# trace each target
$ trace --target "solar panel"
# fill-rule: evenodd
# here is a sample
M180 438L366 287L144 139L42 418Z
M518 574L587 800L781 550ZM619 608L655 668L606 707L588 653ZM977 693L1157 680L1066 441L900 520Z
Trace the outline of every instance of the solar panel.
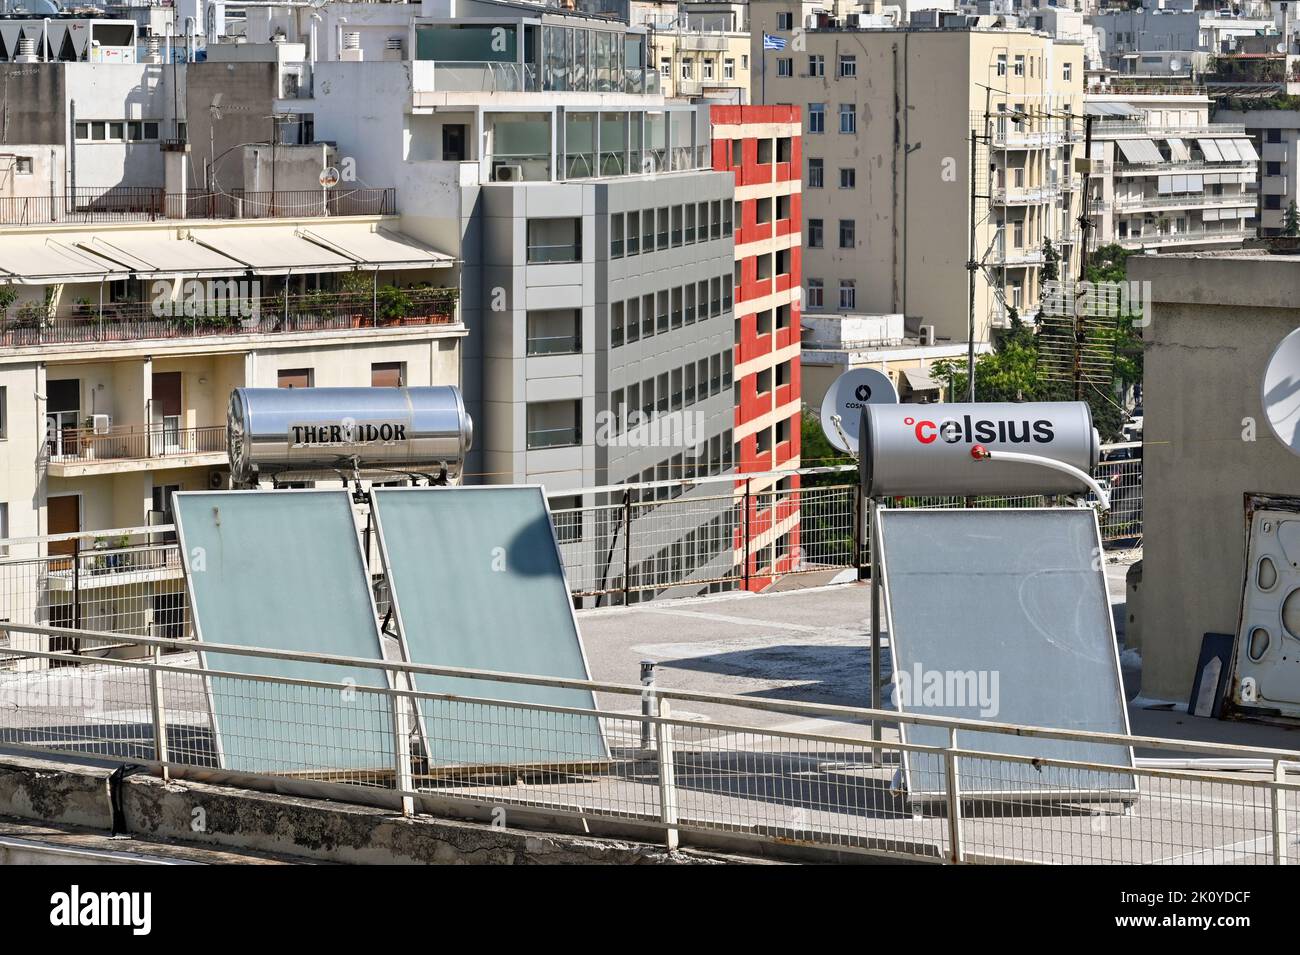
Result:
M174 494L174 510L201 659L206 667L257 675L338 682L350 679L360 686L386 687L384 672L202 650L202 642L374 658L382 656L376 613L348 492L341 490L182 492ZM322 772L368 770L387 773L394 764L393 725L390 704L380 695L357 691L350 700L333 691L212 676L207 683L219 767L244 772L317 774Z
M1103 570L1098 560L1102 545L1092 509L1052 509L884 509L879 513L886 610L895 677L895 705L905 712L1099 732L1128 733L1115 636ZM960 786L966 793L1033 795L1048 799L1101 793L1128 799L1137 795L1132 775L967 757L960 760ZM1132 752L1129 746L960 731L961 749L1132 766ZM943 757L926 753L903 754L907 791L915 798L945 791ZM947 746L947 729L901 725L904 743Z
M377 488L372 491L372 508L398 629L406 653L412 662L587 680L588 671L554 530L541 486L480 486L447 488ZM608 753L598 720L590 715L545 713L516 707L423 700L420 705L429 758L432 765L489 766L523 763L570 764L605 759ZM590 691L421 675L416 677L417 690L516 702L595 709L594 695Z

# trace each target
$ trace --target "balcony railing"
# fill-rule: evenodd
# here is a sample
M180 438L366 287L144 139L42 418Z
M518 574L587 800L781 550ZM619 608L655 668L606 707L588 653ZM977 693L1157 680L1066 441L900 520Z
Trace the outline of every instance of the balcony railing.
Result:
M577 334L554 336L537 336L529 337L526 342L527 355L534 356L574 354L581 352L581 340Z
M225 426L207 426L191 428L179 428L143 426L113 428L99 433L89 429L63 429L47 440L44 457L48 463L137 460L186 456L210 453L224 453L227 449L227 432Z
M528 430L526 437L526 447L530 450L571 446L575 446L581 443L581 432L577 426Z
M394 215L397 211L395 188L354 188L260 191L235 190L221 193L191 192L185 195L170 193L156 187L114 187L109 189L80 188L61 194L22 197L0 196L0 225L74 224L98 222L151 221L165 219L215 219L298 218L367 215Z
M75 305L69 313L46 316L43 308L29 305L0 314L0 347L11 347L255 334L280 334L417 325L452 324L456 319L457 289L430 288L426 289L402 289L392 292L315 293L202 303L191 309L184 301L175 304L176 314L162 314L153 302L112 303L103 306Z

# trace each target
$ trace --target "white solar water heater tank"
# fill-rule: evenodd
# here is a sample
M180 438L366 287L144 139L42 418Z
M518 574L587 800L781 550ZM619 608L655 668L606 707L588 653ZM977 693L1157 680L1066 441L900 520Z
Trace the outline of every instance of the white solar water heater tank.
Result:
M459 388L452 386L398 388L238 388L232 392L228 415L228 441L232 480L238 486L272 474L307 473L336 470L368 472L427 472L447 468L448 480L457 481L472 443L473 427Z

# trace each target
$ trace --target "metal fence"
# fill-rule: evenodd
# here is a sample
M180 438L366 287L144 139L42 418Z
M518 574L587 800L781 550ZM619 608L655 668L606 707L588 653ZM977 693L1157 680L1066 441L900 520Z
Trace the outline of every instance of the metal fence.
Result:
M553 515L573 595L599 602L628 603L663 595L686 596L727 589L762 590L783 576L869 567L871 542L860 509L856 467L807 468L752 476L717 476L555 492L552 497L570 505L581 496L581 506L554 507ZM1099 515L1103 541L1115 548L1139 546L1142 532L1142 495L1140 443L1109 445L1094 475L1109 492L1111 509ZM890 507L1041 507L1050 502L1042 496L986 497L912 497L891 499Z
M579 605L603 606L740 589L761 591L784 577L864 569L870 566L870 540L863 526L855 470L848 468L810 468L738 479L728 476L553 493L552 515L572 595ZM9 556L0 550L0 620L31 623L90 621L95 629L138 635L172 636L178 615L188 613L173 527L160 522L154 527L105 530L10 541ZM1096 475L1110 486L1112 508L1101 516L1102 539L1114 547L1139 546L1142 526L1141 458L1104 461ZM1033 497L995 498L974 498L974 506L1042 506L1045 499ZM891 501L892 506L967 506L962 498L908 498ZM206 436L196 449L217 448L225 430L201 429ZM112 444L122 437L109 435L107 449L151 451L153 447ZM1111 448L1109 454L1133 451L1137 446ZM830 480L830 484L802 486L811 480ZM133 440L144 442L151 434L142 431ZM73 460L66 445L60 460Z
M202 669L188 643L22 625L11 628L34 643L50 635L74 638L95 660L26 647L12 651L22 665L0 677L0 744L37 755L127 759L173 775L402 807L407 812L447 812L525 827L538 818L598 835L617 824L617 833L678 844L762 843L766 849L859 853L948 862L1125 863L1300 863L1300 784L1296 752L1023 726L769 699L216 645L230 669ZM997 752L1013 737L1022 754L1026 738L1133 747L1184 758L1098 763ZM591 690L595 708L504 702L540 686ZM482 697L412 691L417 677L477 678L499 688ZM892 733L873 743L871 720L941 729L939 745L904 744ZM940 785L933 791L910 793L900 786L902 759L930 760ZM546 739L546 757L521 765L496 758L507 741L529 737ZM249 673L266 667L266 657L285 662L276 672L323 663L331 678L305 679ZM241 753L262 753L257 771L231 773ZM429 755L452 748L475 753L473 760L443 763ZM252 715L218 728L213 716L237 707ZM435 704L440 718L421 723L416 708ZM313 736L323 716L343 732ZM1189 750L1220 763L1185 759Z
M341 187L329 189L211 192L168 193L161 187L116 187L81 187L47 195L0 197L0 225L28 225L142 221L165 219L236 219L278 217L296 218L334 216L395 215L397 210L395 187Z

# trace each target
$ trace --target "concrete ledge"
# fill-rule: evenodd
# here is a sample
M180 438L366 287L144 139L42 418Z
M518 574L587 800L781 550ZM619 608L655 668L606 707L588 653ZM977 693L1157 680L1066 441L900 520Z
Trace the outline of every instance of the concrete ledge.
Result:
M175 842L224 850L318 861L363 864L716 864L746 860L729 856L686 851L673 852L651 843L557 832L543 833L423 815L407 818L389 809L190 781L169 781L143 774L127 777L120 794L129 833L140 840L136 851L147 851L152 844ZM108 769L5 756L0 758L0 814L39 821L54 826L83 826L96 831L84 834L85 839L103 841L112 824ZM115 843L126 851L131 842Z
M16 817L110 830L112 821L109 785L111 770L88 767L75 767L44 760L4 756L0 761L0 813Z

